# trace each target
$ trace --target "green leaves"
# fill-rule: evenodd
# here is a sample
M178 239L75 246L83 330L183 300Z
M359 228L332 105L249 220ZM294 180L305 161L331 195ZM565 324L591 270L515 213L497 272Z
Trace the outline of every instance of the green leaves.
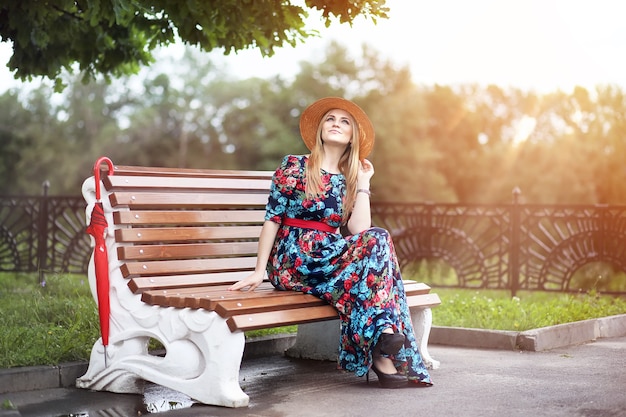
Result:
M172 43L177 35L185 44L196 45L206 52L221 47L226 54L248 48L258 48L262 55L272 56L275 49L286 44L291 45L316 33L305 28L306 10L285 0L185 0L92 0L44 2L36 0L1 0L0 5L0 36L3 41L13 41L14 54L9 63L9 68L16 71L16 77L25 80L37 75L57 80L62 69L73 70L77 66L87 81L99 74L118 77L136 72L140 67L152 63L152 49ZM317 1L307 2L308 7L321 9L329 25L331 16L337 16L341 22L350 22L360 14L373 18L386 16L384 1L366 0L356 1L342 0L328 3Z
M323 16L326 20L326 26L328 27L330 23L330 18L334 16L339 18L340 22L345 23L350 23L353 19L359 15L370 18L375 22L377 17L386 18L389 8L385 6L385 1L354 0L345 2L341 1L313 0L306 0L307 7L315 8L323 12Z

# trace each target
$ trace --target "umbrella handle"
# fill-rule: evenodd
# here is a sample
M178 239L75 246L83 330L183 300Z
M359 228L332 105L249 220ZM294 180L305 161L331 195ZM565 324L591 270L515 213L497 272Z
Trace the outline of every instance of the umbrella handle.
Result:
M102 156L98 159L94 165L94 171L96 191L96 201L100 201L101 197L100 188L100 167L103 162L106 162L108 166L108 175L114 175L114 167L112 161L107 157Z

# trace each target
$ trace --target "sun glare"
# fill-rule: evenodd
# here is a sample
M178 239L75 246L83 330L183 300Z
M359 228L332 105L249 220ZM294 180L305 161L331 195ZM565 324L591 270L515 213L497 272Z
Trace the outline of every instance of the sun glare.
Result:
M538 121L534 118L526 115L524 115L517 123L515 127L515 133L513 139L513 144L518 144L527 140L534 130Z

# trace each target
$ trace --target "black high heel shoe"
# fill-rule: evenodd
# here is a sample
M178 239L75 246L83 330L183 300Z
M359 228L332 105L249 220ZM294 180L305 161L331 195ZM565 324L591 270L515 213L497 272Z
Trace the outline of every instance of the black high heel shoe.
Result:
M407 386L407 377L399 373L391 374L384 373L376 368L375 364L372 364L371 369L377 376L379 384L382 388L399 388ZM369 385L369 370L366 376L366 381Z
M398 353L403 346L405 341L405 335L398 333L382 333L376 346L375 351L378 350L380 353L388 355L394 355Z
M404 335L396 333L382 333L377 344L376 345L373 350L373 361L371 369L378 377L379 385L383 388L396 388L405 387L407 384L407 377L397 372L394 374L390 374L384 373L376 367L375 362L376 358L382 357L382 354L389 355L394 355L398 353L404 344L405 339ZM366 381L369 385L369 370L366 376Z

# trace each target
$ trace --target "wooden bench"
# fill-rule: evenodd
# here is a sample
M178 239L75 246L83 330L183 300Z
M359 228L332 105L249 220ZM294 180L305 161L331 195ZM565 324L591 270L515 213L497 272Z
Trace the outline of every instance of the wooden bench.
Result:
M102 170L100 192L108 227L106 238L109 266L110 292L110 339L105 353L101 338L94 344L87 373L77 380L77 387L126 393L140 393L145 380L179 391L202 403L233 407L248 406L248 397L239 387L239 371L245 343L244 331L338 319L335 309L312 295L275 290L268 281L253 292L227 291L228 286L248 275L255 268L257 241L263 221L272 172L176 169L123 166L115 166L113 176ZM404 281L422 354L428 365L439 365L428 355L427 344L431 323L430 308L441 302L426 284ZM83 194L87 204L87 224L96 199L95 177L90 177L83 183ZM149 339L157 339L165 348L165 356L151 355L148 351ZM95 298L95 273L92 258L89 269L89 280ZM333 349L338 348L338 332Z

